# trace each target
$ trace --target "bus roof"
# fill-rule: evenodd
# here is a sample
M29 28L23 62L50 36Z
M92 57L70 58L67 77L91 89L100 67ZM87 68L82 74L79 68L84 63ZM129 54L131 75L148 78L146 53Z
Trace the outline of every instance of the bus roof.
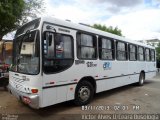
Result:
M135 44L142 46L147 47L154 49L155 49L155 47L148 45L147 45L143 43L138 42L133 40L131 40L127 38L120 36L110 33L99 30L91 27L80 24L73 23L69 21L62 20L52 17L41 17L41 21L44 22L52 23L52 24L56 25L60 25L60 26L72 29L74 29L87 32L96 34L97 35L105 36L111 38L118 40L125 41L130 43Z

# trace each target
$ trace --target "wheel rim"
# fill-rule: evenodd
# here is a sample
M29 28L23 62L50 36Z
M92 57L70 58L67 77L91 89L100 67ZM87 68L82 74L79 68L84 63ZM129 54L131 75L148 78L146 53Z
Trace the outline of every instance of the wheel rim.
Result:
M90 90L87 86L83 86L79 89L78 94L78 96L82 102L84 102L88 100L90 96Z

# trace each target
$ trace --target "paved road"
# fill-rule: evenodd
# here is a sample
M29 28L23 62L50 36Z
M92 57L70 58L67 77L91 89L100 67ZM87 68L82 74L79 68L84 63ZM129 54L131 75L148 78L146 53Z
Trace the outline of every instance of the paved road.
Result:
M14 118L14 120L39 120L43 119L48 120L58 119L62 120L73 119L102 119L113 119L113 116L109 116L114 114L118 115L122 114L155 114L153 115L149 117L155 117L156 120L159 117L155 115L156 114L160 114L160 74L156 75L158 76L146 81L143 87L138 87L134 85L130 85L118 88L97 94L94 98L94 99L90 104L86 106L80 107L75 106L72 101L67 102L45 108L38 110L31 109L31 108L18 101L17 99L2 88L0 88L0 112L1 114L0 119L5 120L8 118L8 120L10 120ZM121 117L134 117L132 116L115 116L116 119L121 119ZM140 116L143 117L147 117L145 116Z

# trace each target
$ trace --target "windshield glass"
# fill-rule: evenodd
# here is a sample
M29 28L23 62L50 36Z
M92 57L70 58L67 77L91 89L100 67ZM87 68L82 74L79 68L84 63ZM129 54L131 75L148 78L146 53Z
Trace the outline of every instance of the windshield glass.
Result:
M39 50L39 31L35 30L37 31L28 32L30 31L28 31L23 35L15 39L14 38L13 48L14 46L13 53L13 64L11 68L12 71L18 72L26 74L38 74L39 72L39 53L40 55Z
M15 37L16 37L24 33L26 33L26 31L38 28L40 22L40 18L39 18L37 19L36 19L24 25L20 28L17 30Z

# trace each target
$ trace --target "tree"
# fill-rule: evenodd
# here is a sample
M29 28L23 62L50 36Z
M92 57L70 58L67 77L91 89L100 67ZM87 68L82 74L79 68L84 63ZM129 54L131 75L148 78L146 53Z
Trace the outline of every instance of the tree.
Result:
M44 3L43 1L45 0L23 0L25 1L25 7L22 14L22 18L21 23L22 25L28 22L28 18L30 17L31 18L37 18L37 14L43 13L42 12L45 10Z
M22 14L25 4L23 0L14 0L16 1L10 0L3 0L3 1L1 0L0 5L0 40L2 40L2 37L6 34L14 29L18 26L19 23L20 25L20 21L22 17Z
M158 61L160 61L160 42L159 42L156 48L156 56Z
M113 28L112 26L107 27L104 25L98 24L94 24L92 27L100 30L114 34L121 36L122 36L122 33L120 29L118 29L118 27Z
M3 36L12 31L17 29L20 26L27 22L28 22L28 17L33 17L35 18L37 13L38 13L43 10L43 0L1 0L0 3L0 40L2 40Z

